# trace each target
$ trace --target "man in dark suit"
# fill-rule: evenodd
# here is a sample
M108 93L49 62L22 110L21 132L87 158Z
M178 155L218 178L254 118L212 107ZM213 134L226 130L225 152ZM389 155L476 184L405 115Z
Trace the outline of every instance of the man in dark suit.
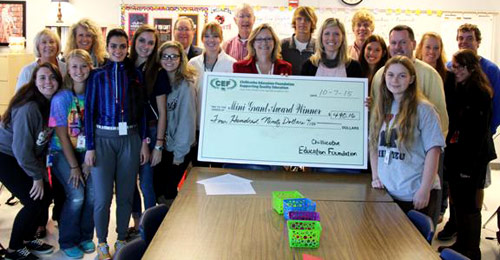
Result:
M180 16L176 21L174 25L174 39L182 44L187 55L188 59L199 55L202 53L202 49L192 44L195 32L195 24L191 18L184 16Z

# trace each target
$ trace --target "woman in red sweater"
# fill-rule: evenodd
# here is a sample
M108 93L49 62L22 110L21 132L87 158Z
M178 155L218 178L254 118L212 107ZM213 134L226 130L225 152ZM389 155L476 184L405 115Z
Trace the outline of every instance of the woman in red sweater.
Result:
M281 48L279 43L279 39L270 25L266 24L262 24L253 30L248 41L248 55L244 60L233 63L233 71L236 73L270 74L279 75L292 75L292 69L291 64L281 59Z

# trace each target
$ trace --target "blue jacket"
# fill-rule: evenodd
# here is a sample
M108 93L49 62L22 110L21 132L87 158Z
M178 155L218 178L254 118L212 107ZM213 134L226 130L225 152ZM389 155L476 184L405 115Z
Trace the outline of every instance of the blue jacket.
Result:
M140 134L143 139L146 137L146 120L144 106L144 96L145 90L142 84L141 74L128 59L118 63L110 61L100 68L96 69L91 72L87 81L85 100L85 122L86 144L87 150L95 150L94 136L96 124L104 126L117 127L119 122L127 122L127 125L138 125ZM131 94L132 89L128 87L133 80L140 85L140 101L132 107L141 109L142 116L135 118L131 115L131 101L138 93Z

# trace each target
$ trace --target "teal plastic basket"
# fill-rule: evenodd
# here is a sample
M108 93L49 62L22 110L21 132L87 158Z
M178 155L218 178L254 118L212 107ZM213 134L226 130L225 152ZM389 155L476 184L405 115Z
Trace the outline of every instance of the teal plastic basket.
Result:
M287 199L283 200L283 209L285 221L289 219L289 212L296 211L312 211L312 212L316 211L316 203L313 201L307 198L299 198L295 199Z

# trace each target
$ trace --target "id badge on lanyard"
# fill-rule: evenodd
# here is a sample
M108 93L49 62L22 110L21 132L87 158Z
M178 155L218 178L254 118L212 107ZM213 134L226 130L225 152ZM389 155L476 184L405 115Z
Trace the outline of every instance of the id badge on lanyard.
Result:
M76 148L79 149L85 149L86 145L85 147L86 140L85 142L85 136L83 135L79 135L77 139L77 144Z
M387 149L388 150L384 150L386 151L384 159L384 163L388 165L389 163L390 165L390 159L391 151Z
M127 122L119 122L118 131L119 129L119 134L120 136L127 135L128 125L127 127Z

